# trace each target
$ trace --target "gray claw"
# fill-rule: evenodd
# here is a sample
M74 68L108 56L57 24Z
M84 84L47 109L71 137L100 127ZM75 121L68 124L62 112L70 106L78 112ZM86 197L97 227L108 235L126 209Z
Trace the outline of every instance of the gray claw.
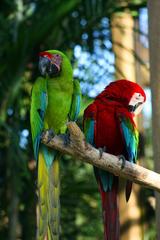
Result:
M64 146L68 146L70 143L70 136L67 132L67 134L62 134L59 136L63 139L64 143Z
M42 131L41 138L41 140L46 132L47 132L47 137L48 139L47 144L50 142L55 135L54 131L51 129L49 129L47 130L43 132Z
M119 160L123 160L122 161L121 169L124 169L126 162L126 160L124 156L122 155L120 155L118 156Z
M47 143L49 143L55 135L54 130L53 129L49 129L48 132L48 139Z
M106 151L106 146L105 146L101 148L98 148L99 152L99 159L101 159L104 151L105 153Z
M56 135L53 129L49 129L48 131L49 137L53 137L52 138Z

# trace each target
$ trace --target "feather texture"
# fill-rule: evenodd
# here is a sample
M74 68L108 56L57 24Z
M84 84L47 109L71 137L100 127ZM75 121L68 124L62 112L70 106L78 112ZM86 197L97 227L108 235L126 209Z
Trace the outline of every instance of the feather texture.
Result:
M32 92L31 106L30 115L31 129L33 145L35 159L38 160L38 156L39 150L40 141L41 133L44 127L44 118L47 107L48 102L47 93L47 81L40 77L39 77L35 83L33 87Z
M118 113L118 117L120 122L120 128L124 139L125 147L127 154L127 160L128 160L133 163L136 163L137 156L137 152L139 139L139 134L134 122L133 121L131 113L130 115L122 113ZM131 181L127 181L126 186L126 201L128 201L129 200L132 189L132 183Z
M38 199L39 203L38 205L39 209L38 222L38 230L37 239L40 240L44 240L44 238L45 238L48 226L48 195L45 194L48 193L48 185L49 181L48 170L46 166L44 157L42 153L39 153L38 164L38 187Z
M118 180L116 177L113 177L113 174L95 167L94 166L94 171L95 175L98 185L101 196L102 206L102 210L104 226L104 239L107 240L118 240L119 238L119 215L117 202ZM100 110L98 105L94 103L94 104L89 105L89 107L85 110L84 115L84 121L83 126L86 139L89 143L96 147L103 147L107 145L102 145L97 143L98 131L98 127L99 121L98 123L99 110Z
M96 98L93 103L88 106L84 112L84 130L86 138L89 143L93 145L97 148L106 149L107 152L116 155L122 155L131 162L136 163L138 141L138 132L135 126L133 119L133 114L130 112L128 107L131 99L136 92L143 98L144 102L146 98L144 91L138 84L125 80L120 80L115 82L110 83ZM101 196L104 226L104 240L117 240L120 238L119 215L118 205L117 201L118 187L118 178L112 174L97 168L94 168L96 178ZM126 188L126 200L128 201L131 191L132 187L132 183L129 181L127 181Z
M126 149L128 156L128 160L133 163L136 163L137 154L137 150L138 146L139 138L138 130L137 130L135 125L131 117L128 117L123 114L121 114L120 116L119 114L120 125L122 133L122 134L124 138Z
M72 120L77 119L80 109L80 87L78 81L73 81L72 74L72 68L70 62L64 54L55 50L49 50L48 52L52 57L52 54L61 55L62 63L60 74L52 78L47 76L45 78L39 77L34 84L32 91L31 107L30 116L32 137L35 159L37 160L38 170L38 185L39 207L39 214L38 225L37 240L59 240L60 234L60 182L59 165L61 154L57 151L48 148L42 144L40 144L42 130L51 129L57 134L66 132L66 123L68 120L70 114Z
M74 89L72 97L72 102L70 111L69 116L69 120L74 121L76 121L78 117L80 111L81 95L81 91L79 82L76 80L73 81L74 87Z

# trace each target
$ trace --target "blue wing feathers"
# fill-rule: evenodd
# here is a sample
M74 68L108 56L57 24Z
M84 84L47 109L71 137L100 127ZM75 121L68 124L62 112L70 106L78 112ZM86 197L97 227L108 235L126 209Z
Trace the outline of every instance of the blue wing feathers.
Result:
M81 94L80 85L78 81L76 80L74 80L73 83L73 90L72 101L69 115L69 119L72 121L76 121L78 117L80 111L81 101Z
M128 154L127 158L130 162L135 163L136 163L137 154L138 142L138 132L136 128L132 119L126 116L119 116L120 124L121 131L123 136L126 148L127 156ZM127 180L126 187L126 201L128 201L129 200L132 188L132 182L128 181Z
M39 122L38 120L39 126L39 132L36 138L35 139L34 148L34 152L36 160L38 160L38 156L39 152L41 137L41 133L44 127L44 120L45 114L47 107L47 93L44 91L43 90L40 96L40 108L38 109L37 110L39 114ZM46 165L49 169L52 164L56 154L56 151L52 150L53 149L48 149L45 145L41 144L41 150L43 154L46 164Z
M47 96L46 92L43 91L41 94L40 99L40 108L38 109L37 110L42 121L44 121L45 112L47 107ZM43 125L43 122L40 124Z
M42 148L42 153L43 153L46 164L48 168L48 170L51 166L53 162L53 160L54 160L57 153L55 150L47 148L45 145L42 145L41 150Z
M108 192L106 191L111 191L113 183L113 174L110 173L106 171L100 169L96 167L94 167L94 171L97 179L100 179L103 189L103 191Z
M92 119L86 119L84 133L85 131L85 135L87 142L88 142L92 145L94 145L94 126L95 122L94 124L95 121Z
M34 139L33 144L34 152L34 156L37 162L38 158L39 150L41 138L41 134L44 127L44 119L45 113L47 106L47 93L43 91L42 92L40 96L39 95L40 103L39 101L40 105L39 103L40 108L37 109L38 114L37 117L37 124L36 128L37 130L38 128L37 133Z
M43 91L42 90L41 97L41 110L43 113L42 117L44 121L44 116L47 106L47 93Z
M112 189L113 181L113 175L110 173L106 171L100 169L96 167L94 167L94 170L97 181L101 180L100 181L104 191L106 192L111 190ZM95 124L95 120L91 118L86 118L84 122L84 131L87 142L94 146L94 134Z
M72 117L73 119L72 120L76 121L78 117L80 110L80 105L81 99L80 95L76 94L75 101L77 102L75 103L76 107L75 109L74 116Z
M49 149L41 143L41 135L44 128L45 115L48 103L47 86L47 80L43 78L38 78L34 85L33 84L31 103L31 117L30 115L31 123L32 137L33 143L34 155L37 162L38 162L38 160L39 150L43 155L45 160L46 166L49 168L51 166L54 159L57 153L57 152L51 149Z
M40 136L38 135L35 139L34 144L33 142L34 150L34 156L37 162L38 158L39 149L40 141Z
M77 95L76 99L77 103L76 106L75 119L77 120L80 110L80 107L81 99L80 95Z
M121 118L120 126L121 128L125 143L126 147L126 149L128 156L128 160L133 163L137 162L136 161L137 154L138 140L138 133L130 119L128 118L122 117L124 118Z

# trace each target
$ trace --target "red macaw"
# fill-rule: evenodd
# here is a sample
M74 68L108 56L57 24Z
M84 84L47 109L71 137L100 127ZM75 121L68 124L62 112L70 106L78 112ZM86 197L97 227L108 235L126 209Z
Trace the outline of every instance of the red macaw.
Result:
M146 98L145 92L143 90L138 84L127 80L119 80L109 84L95 99L94 102L87 107L84 113L84 130L87 141L97 148L101 149L100 154L102 154L102 150L115 155L120 157L124 156L123 160L127 159L131 162L136 163L138 140L138 133L133 118L141 111ZM104 227L104 240L119 240L119 213L117 201L118 187L118 177L106 171L94 167L94 170L99 189L101 195ZM131 192L132 182L127 181L126 186L126 200L128 201Z

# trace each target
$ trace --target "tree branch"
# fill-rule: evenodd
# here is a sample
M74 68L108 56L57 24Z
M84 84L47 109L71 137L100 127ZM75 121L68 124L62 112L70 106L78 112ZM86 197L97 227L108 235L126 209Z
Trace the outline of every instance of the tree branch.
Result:
M72 156L76 159L78 159L84 162L89 163L97 167L110 172L117 176L122 177L149 188L153 189L160 192L160 174L147 169L136 164L131 163L127 160L125 166L122 170L122 160L119 160L119 158L113 155L104 152L100 158L100 153L98 149L95 148L89 144L85 140L85 136L75 122L70 122L67 124L70 135L70 141L66 146L64 143L64 139L62 135L57 135L52 137L49 130L43 132L42 137L42 143L63 153L68 154Z

